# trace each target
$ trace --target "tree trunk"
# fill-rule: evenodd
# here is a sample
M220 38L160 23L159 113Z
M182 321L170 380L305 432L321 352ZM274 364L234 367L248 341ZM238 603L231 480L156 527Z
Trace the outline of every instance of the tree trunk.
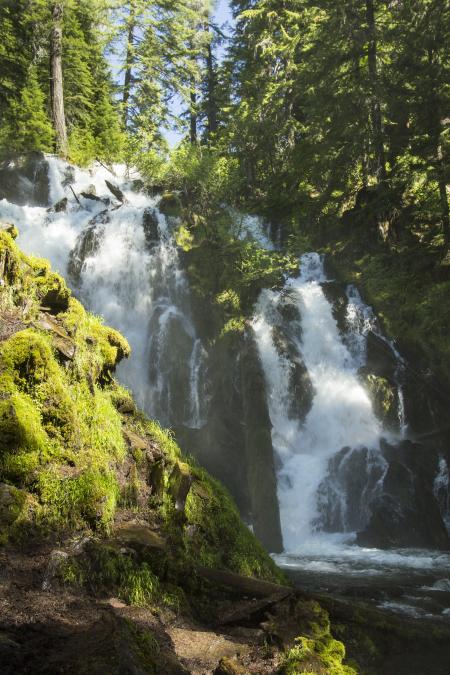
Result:
M130 0L129 20L128 29L127 46L123 92L123 123L125 128L127 126L129 115L129 101L131 92L132 74L132 69L134 58L133 49L134 51L134 34L136 26L136 13L135 2L134 0Z
M366 0L366 18L368 29L368 59L369 79L371 103L371 116L373 139L373 144L375 153L376 167L376 174L378 182L385 180L386 176L385 154L384 151L381 108L379 93L379 88L377 66L377 42L374 5L374 0Z
M208 128L208 135L214 134L217 130L217 114L216 91L216 81L211 43L209 42L207 46L207 55L206 59L207 69L207 106Z
M64 107L63 81L62 64L62 34L63 2L54 2L51 7L52 15L52 25L50 37L50 85L51 103L53 124L56 136L56 152L64 157L67 155L68 147Z
M191 82L190 100L191 104L190 109L190 141L193 146L197 143L197 110L196 112L197 97L195 85L194 81Z

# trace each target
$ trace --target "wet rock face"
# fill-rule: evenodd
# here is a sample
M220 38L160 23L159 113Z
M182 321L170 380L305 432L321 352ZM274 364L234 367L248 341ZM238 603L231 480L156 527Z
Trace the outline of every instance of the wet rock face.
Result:
M22 206L24 205L45 207L49 205L49 195L48 164L43 153L37 152L33 152L10 160L6 160L0 164L0 199L6 199L11 202Z
M242 336L230 333L216 342L208 354L208 380L209 384L208 395L209 402L207 425L201 429L176 428L177 436L184 450L194 455L204 467L223 482L232 494L242 514L248 519L252 513L247 484L247 465L245 443L245 428L243 422L243 405L241 385L241 371L239 361L239 355L242 344Z
M247 335L241 354L242 389L243 395L246 450L248 478L248 487L251 500L254 530L255 534L269 551L276 552L281 552L283 548L274 461L271 433L271 424L266 396L264 376L256 344L251 337Z
M364 367L359 370L359 374L372 402L373 410L377 417L383 424L384 428L394 431L398 431L399 425L399 397L397 385L382 377L370 372Z
M430 548L450 550L450 541L440 508L433 491L433 481L435 477L438 459L434 453L424 446L405 441L396 446L391 446L386 443L382 444L383 453L389 464L383 483L382 491L371 507L372 514L366 528L358 534L357 543L362 546L382 548L405 547Z
M327 281L322 284L322 289L326 298L332 306L332 312L341 333L345 333L348 327L347 325L346 316L348 302L348 298L346 292L345 285L339 282L331 281Z
M158 244L159 240L159 236L158 221L157 213L155 209L145 209L143 216L143 227L146 241L147 245L151 248Z
M289 338L285 331L285 328L276 326L273 335L275 345L280 355L284 358L289 365L289 390L291 394L288 404L289 407L288 412L290 419L304 420L311 408L314 396L314 389L307 369L297 347Z
M387 342L372 331L367 334L367 369L376 375L384 378L390 381L395 381L395 375L398 364L397 358Z
M334 456L329 463L327 476L319 487L318 507L321 514L315 524L327 532L354 531L364 528L370 517L370 507L371 501L378 493L378 486L383 477L385 469L385 462L375 451L371 451L366 448L353 449L346 447Z
M107 212L101 212L79 236L73 250L71 251L68 266L68 271L73 280L78 284L80 282L81 274L86 258L96 253L99 249L100 244L104 229L99 223L103 221L107 221Z

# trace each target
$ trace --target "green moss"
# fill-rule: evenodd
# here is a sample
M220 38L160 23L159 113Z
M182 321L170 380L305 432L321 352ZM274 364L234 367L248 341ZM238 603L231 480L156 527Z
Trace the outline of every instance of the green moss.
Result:
M297 644L288 652L280 669L280 674L285 675L297 675L300 673L325 673L328 675L356 675L356 670L350 666L343 664L343 660L345 657L345 648L343 644L330 636L326 636L320 639L314 639L302 636L296 639Z
M392 428L398 424L398 400L397 393L390 383L383 377L372 374L368 374L364 379L365 383L370 395L373 405L374 411L378 418L387 426Z
M124 555L114 548L105 544L91 543L81 557L69 559L61 571L62 579L68 583L87 584L96 594L113 593L126 602L130 604L142 607L152 607L160 597L160 583L147 562L140 563L130 556Z
M98 530L108 530L114 515L119 495L119 489L113 471L101 470L95 467L90 467L77 476L69 477L61 476L57 469L51 468L40 472L36 487L36 491L41 504L40 519L45 526L66 527L82 527L86 525Z
M181 534L182 549L188 563L227 569L240 574L261 578L280 583L285 583L284 575L275 564L247 527L242 523L237 508L229 494L223 486L212 478L202 469L195 467L191 469L193 483L186 498L183 516L180 525L180 513L176 510L173 498L165 497L164 508L166 520L166 531L178 542Z
M11 485L0 483L0 545L7 543L8 539L18 531L23 523L27 523L33 512L36 506L33 499L24 491L17 488Z

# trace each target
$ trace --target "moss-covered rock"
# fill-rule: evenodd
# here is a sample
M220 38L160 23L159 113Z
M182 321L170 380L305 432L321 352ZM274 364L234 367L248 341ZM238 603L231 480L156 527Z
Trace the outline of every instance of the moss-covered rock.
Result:
M373 409L378 419L382 421L385 428L391 429L397 431L399 424L398 409L399 411L398 388L387 379L370 372L365 368L360 369L360 375L372 401Z

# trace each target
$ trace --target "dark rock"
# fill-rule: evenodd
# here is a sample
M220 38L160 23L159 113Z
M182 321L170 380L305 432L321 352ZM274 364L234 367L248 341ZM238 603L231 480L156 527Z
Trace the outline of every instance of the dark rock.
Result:
M450 539L436 499L432 491L432 474L427 467L428 461L426 449L419 445L406 442L395 448L384 443L384 453L389 461L389 466L383 482L383 492L372 507L372 515L366 528L358 534L357 541L359 545L378 548L411 547L450 550Z
M87 227L78 237L75 247L70 254L68 266L68 271L73 280L77 283L79 283L84 263L87 257L91 256L97 252L104 232L104 228L99 226L95 221ZM102 212L95 218L104 217L106 212Z
M95 193L85 192L81 192L81 196L86 199L93 201L102 202L103 200L102 198L98 197Z
M297 303L295 298L288 291L284 291L281 295L278 305L278 309L283 321L287 323L295 321L296 322L300 322L301 318Z
M13 159L6 160L0 164L0 200L5 199L13 203L20 205L38 206L45 207L49 205L49 187L48 164L44 154L40 152L33 152L28 154L16 157Z
M51 552L47 566L45 571L44 578L42 584L42 589L45 591L49 591L51 589L53 581L60 571L68 559L68 555L65 551L59 550L55 550Z
M291 419L296 419L303 421L311 408L314 395L314 389L306 367L296 345L286 335L284 328L274 327L273 332L273 340L278 352L286 361L289 365L289 390L291 393L289 404L288 414Z
M382 421L384 428L395 431L399 431L398 405L399 407L398 387L383 377L374 374L367 371L367 368L364 367L359 370L359 374L368 392L371 399L374 412L379 420Z
M390 381L395 381L395 374L397 369L398 363L397 357L388 343L382 338L370 330L367 336L367 360L366 365L368 370L374 374L382 377Z
M59 213L60 212L65 212L67 209L68 202L68 198L64 197L59 201L52 207L48 210L51 212Z
M157 213L155 209L148 208L144 211L143 218L143 226L146 242L150 248L158 244L159 238L158 220Z
M346 316L348 301L345 285L335 281L329 281L322 284L322 289L325 296L332 306L333 315L337 323L339 329L343 334L347 328Z
M248 486L250 496L254 530L255 534L269 551L276 552L281 552L283 548L280 519L271 431L271 424L267 402L264 376L256 345L252 337L248 334L241 354L242 392L245 427L245 432Z
M118 186L115 185L110 182L111 181L105 180L105 182L108 188L113 195L122 203L127 203L127 200L125 196Z
M370 517L371 500L377 496L377 487L386 467L383 457L379 457L378 451L370 451L366 448L354 448L344 447L329 462L327 476L322 482L318 491L318 504L320 515L316 522L322 529L329 532L352 531L362 529L367 523Z

